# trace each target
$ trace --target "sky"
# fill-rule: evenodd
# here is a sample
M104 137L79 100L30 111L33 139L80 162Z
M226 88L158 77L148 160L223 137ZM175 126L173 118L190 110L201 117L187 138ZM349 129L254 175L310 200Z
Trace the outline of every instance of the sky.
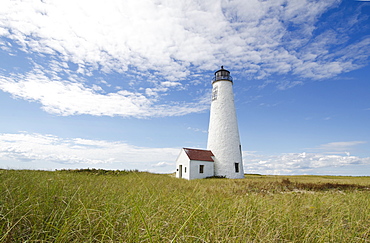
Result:
M175 161L182 147L206 149L213 74L222 65L231 72L242 147L245 173L276 175L333 175L370 176L370 2L350 0L343 1L333 0L270 0L108 0L102 1L80 0L0 1L0 169L36 169L45 170L91 168L127 170L135 169L157 173L170 173L175 171Z

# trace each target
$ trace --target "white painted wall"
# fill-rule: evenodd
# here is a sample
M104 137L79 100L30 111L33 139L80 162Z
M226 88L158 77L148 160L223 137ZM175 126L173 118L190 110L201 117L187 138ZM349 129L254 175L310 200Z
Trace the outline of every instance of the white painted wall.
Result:
M214 163L215 173L216 176L225 176L228 178L244 178L244 174L241 151L240 144L240 140L238 128L236 112L234 102L234 97L232 85L232 82L227 80L221 80L213 83L213 90L217 90L217 94L212 93L213 99L211 104L209 128L207 149L212 151L216 159ZM235 173L235 163L239 163L239 172Z
M180 152L180 153L176 161L176 177L178 178L182 178L187 179L189 180L190 176L189 169L190 160L187 155L183 148ZM180 170L180 169L182 169L181 173ZM186 171L185 173L185 169L186 167ZM180 176L181 174L181 177Z
M214 162L204 161L191 160L190 163L190 172L189 179L201 179L209 177L214 176ZM200 165L204 165L204 168L203 173L199 173L199 169Z

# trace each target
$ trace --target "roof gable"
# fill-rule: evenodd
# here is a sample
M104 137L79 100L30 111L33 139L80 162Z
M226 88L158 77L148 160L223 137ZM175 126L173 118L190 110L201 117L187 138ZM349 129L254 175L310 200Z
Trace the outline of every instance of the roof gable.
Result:
M213 153L209 150L193 149L187 148L183 148L187 155L190 160L206 161L213 162L214 162L213 158L211 157L214 157Z

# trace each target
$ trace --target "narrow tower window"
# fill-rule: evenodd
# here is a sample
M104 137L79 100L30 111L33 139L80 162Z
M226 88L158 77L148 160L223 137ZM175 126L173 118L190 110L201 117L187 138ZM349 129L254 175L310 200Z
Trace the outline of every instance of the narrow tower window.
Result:
M218 86L214 86L212 92L212 101L216 100L218 95Z
M235 173L239 173L239 163L234 163L235 167Z

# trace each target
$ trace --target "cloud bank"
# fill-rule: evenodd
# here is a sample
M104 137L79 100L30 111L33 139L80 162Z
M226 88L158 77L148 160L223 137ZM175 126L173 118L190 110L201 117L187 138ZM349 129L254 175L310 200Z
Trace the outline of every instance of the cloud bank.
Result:
M173 169L175 159L178 154L179 148L149 148L133 146L122 142L82 139L83 138L64 139L51 135L34 134L26 133L11 134L0 134L0 159L3 161L14 161L14 165L16 169L28 168L37 169L43 169L48 168L49 164L53 163L58 165L57 168L87 167L112 168L118 169L123 166L121 169L138 169L144 171L149 171L156 172L155 167L162 167L168 165Z
M253 152L245 152L243 157L244 161L244 165L246 173L270 174L273 175L295 175L308 174L331 175L368 175L368 171L362 171L360 166L370 166L370 157L363 158L356 156L351 156L348 152L345 156L340 153L336 154L316 153L309 153L305 152L301 153L289 153L277 155L263 155Z
M0 159L3 161L15 161L14 168L19 169L29 168L36 169L46 169L49 164L53 163L55 168L83 168L91 167L122 169L138 169L143 171L147 171L163 173L170 173L174 172L175 161L179 152L179 148L150 148L134 146L122 142L116 141L95 140L78 138L65 139L50 135L23 133L12 134L7 133L5 134L0 134ZM336 174L340 171L354 175L360 172L354 172L358 166L370 166L370 158L362 158L338 151L337 154L328 154L321 152L288 153L284 154L267 156L254 152L243 151L244 166L246 173L271 174L311 174L314 172L317 174ZM354 146L359 143L353 143L347 142L347 146ZM334 143L327 145L331 147ZM338 142L340 147L342 142Z

